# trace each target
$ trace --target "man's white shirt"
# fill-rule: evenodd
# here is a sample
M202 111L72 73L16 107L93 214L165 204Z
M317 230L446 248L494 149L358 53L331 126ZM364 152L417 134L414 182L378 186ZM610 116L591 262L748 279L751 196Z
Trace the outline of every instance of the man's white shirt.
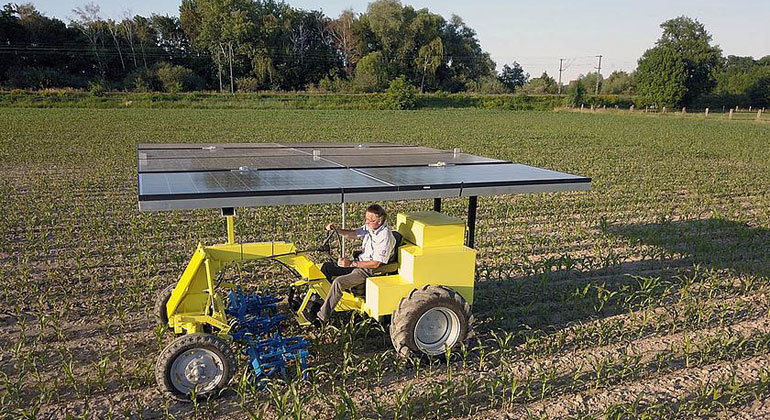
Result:
M363 237L362 252L357 261L371 261L376 260L383 264L387 264L392 254L395 243L395 238L387 224L383 223L380 227L373 231L365 225L355 230L357 237Z

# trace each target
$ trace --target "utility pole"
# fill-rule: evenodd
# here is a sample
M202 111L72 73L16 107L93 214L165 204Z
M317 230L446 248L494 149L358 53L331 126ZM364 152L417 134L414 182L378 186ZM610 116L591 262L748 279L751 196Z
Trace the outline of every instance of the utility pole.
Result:
M598 63L598 67L596 67L597 71L597 79L595 89L595 95L598 95L599 91L599 87L601 74L601 61L603 56L602 55L598 55Z
M560 59L559 71L558 88L558 92L559 96L561 94L562 86L562 79L563 63L564 59Z

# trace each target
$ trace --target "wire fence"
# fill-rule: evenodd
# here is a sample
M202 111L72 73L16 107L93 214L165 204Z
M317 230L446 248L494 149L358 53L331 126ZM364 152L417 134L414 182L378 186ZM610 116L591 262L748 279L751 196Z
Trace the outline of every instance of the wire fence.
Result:
M635 108L633 105L628 108L600 106L589 106L581 105L577 110L584 112L619 112L643 114L654 114L664 116L677 116L698 117L706 119L735 120L749 121L749 120L770 122L770 111L764 107L760 108L751 107L745 108L738 107L730 108L723 107L717 108L688 109L687 107L677 108L661 107L663 108L649 107Z

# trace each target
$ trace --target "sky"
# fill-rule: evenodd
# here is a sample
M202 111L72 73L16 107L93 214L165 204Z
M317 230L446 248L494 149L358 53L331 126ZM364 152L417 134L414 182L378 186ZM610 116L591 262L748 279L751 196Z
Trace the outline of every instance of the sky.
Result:
M460 16L466 24L476 31L483 50L490 53L498 68L516 61L534 78L545 72L558 79L559 59L565 59L562 78L565 83L583 74L594 71L598 63L597 55L602 55L601 72L605 77L615 70L634 71L638 59L661 35L660 22L683 15L700 20L713 37L713 41L722 48L724 55L752 56L758 58L770 54L770 0L743 1L699 0L591 1L477 0L401 0L403 5L410 5L416 9L426 8L449 19L452 14ZM120 18L128 12L148 16L152 13L178 15L179 0L134 0L129 4L114 0L93 0L100 7L102 18ZM369 1L339 0L287 0L288 5L298 8L323 11L328 17L337 17L343 9L352 9L356 12L365 12ZM88 0L30 0L43 14L68 22L74 8L83 6Z

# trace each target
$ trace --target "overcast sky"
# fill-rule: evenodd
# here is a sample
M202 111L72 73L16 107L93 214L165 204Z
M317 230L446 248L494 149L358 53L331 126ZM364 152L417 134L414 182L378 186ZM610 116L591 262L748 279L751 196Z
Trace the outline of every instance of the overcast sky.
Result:
M482 48L491 54L499 69L505 64L517 60L534 78L545 71L557 78L560 58L564 58L566 69L562 75L565 82L593 70L597 63L597 55L602 55L602 74L606 76L614 70L632 71L636 66L636 61L647 48L651 47L661 34L660 23L668 19L683 15L698 19L712 35L715 43L721 47L724 55L752 56L758 58L770 54L770 0L695 1L649 0L634 2L614 0L558 1L511 0L507 1L481 0L415 0L401 1L417 9L426 8L449 19L452 14L458 15L477 32ZM123 1L102 0L93 2L101 7L102 17L119 18L127 12L148 16L152 13L178 15L179 0L133 0L129 8ZM336 17L344 9L351 8L356 12L365 12L369 1L337 0L289 0L289 4L297 8L323 10L327 16ZM69 21L74 7L82 7L88 1L56 0L38 0L31 2L47 16Z

